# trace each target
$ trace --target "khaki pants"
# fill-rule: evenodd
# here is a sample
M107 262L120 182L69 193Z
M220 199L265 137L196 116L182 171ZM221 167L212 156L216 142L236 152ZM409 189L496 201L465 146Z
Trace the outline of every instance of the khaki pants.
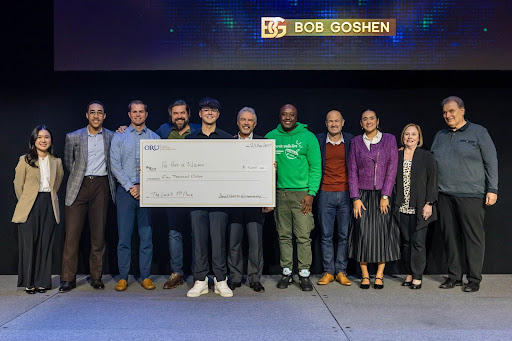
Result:
M279 239L280 253L280 264L282 268L286 268L293 269L293 248L292 239L294 234L296 240L297 246L298 270L309 270L312 261L311 242L310 233L314 227L314 221L312 213L306 215L302 215L300 203L308 191L297 191L277 190L276 197L275 219Z

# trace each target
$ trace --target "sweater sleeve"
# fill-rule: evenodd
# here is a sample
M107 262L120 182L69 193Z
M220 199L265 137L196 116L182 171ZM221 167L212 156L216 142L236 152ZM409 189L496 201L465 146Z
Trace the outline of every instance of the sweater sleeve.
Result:
M483 128L483 132L479 135L479 145L482 157L484 164L486 184L486 193L498 193L498 162L496 149L494 144L487 130L488 129Z
M309 167L308 188L308 194L315 196L319 189L320 185L322 172L321 168L321 164L320 147L317 139L315 135L311 133L311 137L308 142L308 148L307 159Z
M358 174L357 168L356 153L357 145L354 138L351 142L348 162L347 169L348 169L349 183L350 197L353 198L359 197Z
M384 195L391 196L393 188L395 183L398 164L398 151L396 142L396 138L392 135L389 135L390 139L389 146L386 147L389 148L389 157L387 161L386 168L386 172L382 189L380 194Z

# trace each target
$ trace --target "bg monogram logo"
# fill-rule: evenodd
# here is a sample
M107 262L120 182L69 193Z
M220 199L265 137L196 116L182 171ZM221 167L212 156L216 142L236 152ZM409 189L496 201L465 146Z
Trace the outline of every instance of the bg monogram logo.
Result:
M286 28L285 19L278 17L261 17L261 38L280 38L286 35Z

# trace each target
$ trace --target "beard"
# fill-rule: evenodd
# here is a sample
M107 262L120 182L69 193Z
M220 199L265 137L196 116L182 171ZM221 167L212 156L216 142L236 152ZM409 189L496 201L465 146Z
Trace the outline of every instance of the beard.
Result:
M189 120L187 119L183 120L185 121L176 121L172 122L172 126L177 130L180 131L189 124Z

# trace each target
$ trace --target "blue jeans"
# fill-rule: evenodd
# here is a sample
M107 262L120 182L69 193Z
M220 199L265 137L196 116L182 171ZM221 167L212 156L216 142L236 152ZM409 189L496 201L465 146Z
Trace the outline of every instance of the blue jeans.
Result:
M172 273L177 273L183 276L184 275L183 266L183 232L186 230L187 222L189 215L188 208L181 208L179 207L175 208L166 208L169 227L168 241L170 256L170 263Z
M349 191L334 192L320 191L318 199L318 214L321 231L321 246L324 271L331 274L335 275L339 272L346 273L347 262L348 258L348 247L349 225L351 214L351 207ZM334 257L333 237L335 218L337 222L338 236L338 241L336 259Z
M120 274L120 278L127 280L129 275L131 258L131 245L135 218L137 218L138 228L138 233L140 238L139 259L140 275L142 279L148 278L150 273L153 251L151 221L150 212L150 208L141 208L139 205L139 200L136 199L121 186L118 186L116 195L117 205L118 232L119 238L117 251L118 255L118 263Z

